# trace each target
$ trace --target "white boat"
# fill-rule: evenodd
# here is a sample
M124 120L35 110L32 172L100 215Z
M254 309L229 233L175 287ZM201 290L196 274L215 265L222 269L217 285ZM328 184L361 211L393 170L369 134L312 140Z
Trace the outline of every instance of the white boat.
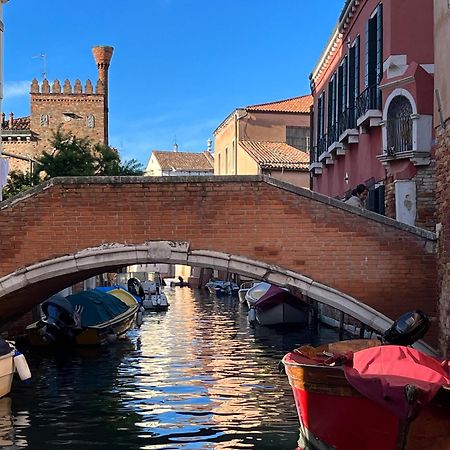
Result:
M20 378L23 381L32 377L24 355L17 351L13 343L9 341L6 341L0 338L0 397L3 397L9 394L11 387L14 374L16 370Z
M239 290L239 286L232 281L215 280L211 280L204 285L209 291L209 292L217 297L228 296L236 295Z
M248 281L243 283L242 283L238 292L239 302L244 304L245 302L246 304L246 294L250 288L254 287L255 285L261 283L258 281Z
M145 309L148 310L160 311L161 310L167 310L169 306L168 300L166 295L164 293L160 292L161 293L151 294L145 297L142 304Z
M308 321L309 309L309 305L297 297L293 295L286 289L275 286L265 282L260 282L247 291L245 296L249 309L248 318L251 323L255 321L262 325L271 325L284 324L305 323Z

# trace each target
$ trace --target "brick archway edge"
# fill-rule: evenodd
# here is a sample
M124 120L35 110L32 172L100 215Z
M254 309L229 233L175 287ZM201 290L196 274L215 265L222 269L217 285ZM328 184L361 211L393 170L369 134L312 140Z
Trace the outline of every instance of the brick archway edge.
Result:
M119 267L137 264L155 263L182 264L197 267L211 268L250 277L288 288L291 292L300 292L312 299L340 310L359 320L376 331L381 333L394 322L381 313L348 295L302 275L277 266L239 256L206 250L190 250L189 242L161 241L154 241L136 245L126 245L118 243L106 244L99 247L86 249L77 253L35 264L0 279L0 301L13 292L29 291L35 286L52 286L59 275L83 274L79 279L84 279L85 273L102 273L105 267ZM432 348L422 341L418 346L429 353L433 353ZM42 291L48 292L50 287Z

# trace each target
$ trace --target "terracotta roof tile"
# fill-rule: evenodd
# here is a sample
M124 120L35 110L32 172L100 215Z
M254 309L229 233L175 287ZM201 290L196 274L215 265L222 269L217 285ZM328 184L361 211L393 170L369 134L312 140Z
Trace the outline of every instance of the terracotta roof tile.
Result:
M213 172L214 168L214 163L212 155L206 151L201 153L185 152L163 151L154 151L152 152L159 163L162 170L170 170L209 171Z
M9 125L8 120L6 120L2 123L1 128L5 130L30 130L30 116L25 117L15 118L13 120L13 127L9 129Z
M264 169L275 169L298 170L308 170L309 162L309 155L308 153L291 146L284 142L250 141L244 140L239 143L245 151Z
M251 111L280 112L303 113L310 113L310 108L313 103L313 99L312 95L303 95L305 96L296 97L279 101L255 105L248 106L244 109Z

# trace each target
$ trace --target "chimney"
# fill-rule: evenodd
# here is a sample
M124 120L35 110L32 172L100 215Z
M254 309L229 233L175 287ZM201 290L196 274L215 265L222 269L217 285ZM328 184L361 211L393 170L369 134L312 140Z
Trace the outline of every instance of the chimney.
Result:
M174 143L173 147L173 151L176 152L178 152L178 144L176 143Z
M14 114L11 112L9 115L8 128L11 129L13 128L14 118Z
M108 136L109 132L108 127L108 117L109 113L108 102L108 72L110 64L111 59L113 54L113 47L107 46L97 46L92 48L92 52L97 65L98 71L98 79L102 81L104 88L104 141L105 145L108 145Z

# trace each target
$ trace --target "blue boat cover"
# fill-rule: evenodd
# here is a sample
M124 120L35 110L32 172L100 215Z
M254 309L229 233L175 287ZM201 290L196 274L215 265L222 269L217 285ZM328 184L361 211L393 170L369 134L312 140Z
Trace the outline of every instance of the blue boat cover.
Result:
M82 307L81 314L81 325L83 328L100 324L106 322L127 311L129 307L123 302L116 297L110 294L96 290L89 290L70 295L65 298L78 310L77 306Z

